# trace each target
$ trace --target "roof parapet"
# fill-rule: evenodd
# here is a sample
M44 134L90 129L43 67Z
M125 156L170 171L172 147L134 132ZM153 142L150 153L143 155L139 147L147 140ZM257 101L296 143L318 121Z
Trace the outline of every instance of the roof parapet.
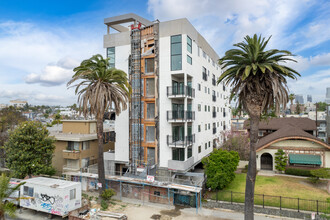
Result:
M129 22L139 22L143 25L145 26L149 26L153 24L152 22L144 18L133 13L127 13L129 14L125 14L117 16L106 18L104 20L104 24L120 32L130 31L129 30L129 29L121 25L119 24L121 24Z

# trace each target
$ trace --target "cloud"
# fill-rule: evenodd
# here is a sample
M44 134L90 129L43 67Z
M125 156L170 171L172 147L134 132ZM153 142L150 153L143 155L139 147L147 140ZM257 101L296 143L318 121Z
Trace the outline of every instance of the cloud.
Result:
M72 77L73 73L72 69L80 64L79 63L78 61L71 58L63 58L56 63L58 64L53 65L51 64L46 66L41 72L41 74L37 74L33 73L30 74L25 78L25 82L30 84L37 83L38 83L44 86L55 86L60 85L69 81L70 78Z

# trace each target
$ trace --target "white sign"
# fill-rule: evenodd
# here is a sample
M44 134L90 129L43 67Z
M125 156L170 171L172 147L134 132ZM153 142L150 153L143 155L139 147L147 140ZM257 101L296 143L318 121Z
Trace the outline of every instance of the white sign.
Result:
M315 217L315 213L311 213L311 219L314 220L316 216Z
M152 182L156 181L154 180L154 176L147 175L147 181Z
M100 188L102 188L102 183L97 183L97 186Z

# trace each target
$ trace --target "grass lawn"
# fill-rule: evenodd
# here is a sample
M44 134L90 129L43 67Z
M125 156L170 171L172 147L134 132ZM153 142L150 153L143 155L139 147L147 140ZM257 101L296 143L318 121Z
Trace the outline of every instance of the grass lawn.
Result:
M255 188L255 194L261 194L255 196L255 204L263 205L263 201L265 206L274 206L279 207L281 201L281 206L286 208L290 208L297 209L298 205L298 198L300 199L299 204L299 208L302 210L309 210L314 211L317 205L316 202L305 200L319 200L319 209L325 209L330 206L325 203L326 199L330 197L327 191L323 190L308 184L308 180L305 179L280 176L257 176ZM218 200L231 201L231 199L235 202L244 202L244 198L246 174L237 174L233 182L227 187L222 191L218 191ZM210 192L208 196L209 198L216 199L216 192ZM241 192L231 194L230 191L237 192ZM286 197L296 198L294 199L284 198ZM262 194L268 195L263 198ZM280 200L279 196L283 197Z

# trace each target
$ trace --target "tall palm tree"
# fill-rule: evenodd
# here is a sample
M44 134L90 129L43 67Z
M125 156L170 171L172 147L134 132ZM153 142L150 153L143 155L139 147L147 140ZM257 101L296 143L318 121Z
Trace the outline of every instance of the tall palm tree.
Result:
M4 220L5 218L5 214L7 214L11 217L13 217L15 216L16 206L8 199L15 199L13 198L9 198L10 196L14 197L13 194L15 191L19 191L20 186L26 183L24 182L22 182L14 186L11 186L10 181L10 177L7 177L3 172L0 177L0 220ZM18 196L16 199L19 200Z
M103 152L104 154L103 145L103 119L104 115L112 106L118 116L122 110L126 110L130 92L130 86L128 80L127 75L124 71L109 67L109 58L104 59L101 55L97 54L86 60L82 61L80 65L73 70L75 73L67 85L69 87L75 87L75 94L78 95L78 99L79 111L83 113L84 117L88 115L95 115L97 122L98 152L98 172L99 182L103 186L98 190L101 194L105 186L105 178ZM73 82L77 82L77 84L70 86Z
M293 104L293 100L295 99L295 96L292 92L289 96L289 99L292 107Z
M275 49L265 50L270 37L266 40L260 36L255 35L252 37L246 36L243 42L234 44L237 49L228 50L225 54L218 62L225 70L218 80L218 85L221 81L232 87L231 94L231 98L236 97L238 100L238 105L242 107L248 114L250 118L250 151L248 171L246 180L245 203L245 219L253 219L254 197L254 190L256 175L256 145L258 138L258 131L261 114L267 112L268 109L275 108L275 112L279 112L280 106L285 108L288 101L287 82L286 77L294 79L301 75L293 69L284 65L285 61L292 61L297 62L289 57L293 55L288 51Z

